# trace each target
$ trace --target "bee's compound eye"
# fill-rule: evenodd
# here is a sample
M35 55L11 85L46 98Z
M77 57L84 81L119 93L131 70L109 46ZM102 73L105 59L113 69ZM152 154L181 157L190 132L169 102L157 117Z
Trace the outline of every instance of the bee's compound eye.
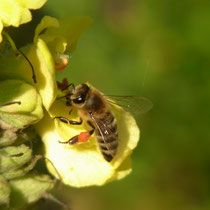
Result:
M80 104L85 102L85 95L81 95L72 101L75 102L73 103Z

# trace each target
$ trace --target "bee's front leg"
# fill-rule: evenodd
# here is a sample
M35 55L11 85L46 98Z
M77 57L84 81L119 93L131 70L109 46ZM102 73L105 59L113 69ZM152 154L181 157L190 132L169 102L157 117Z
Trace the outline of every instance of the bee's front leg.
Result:
M53 119L58 119L63 122L66 123L73 125L81 125L83 121L80 117L80 122L76 121L73 121L61 116L57 116L59 117L54 117L51 119L55 120Z

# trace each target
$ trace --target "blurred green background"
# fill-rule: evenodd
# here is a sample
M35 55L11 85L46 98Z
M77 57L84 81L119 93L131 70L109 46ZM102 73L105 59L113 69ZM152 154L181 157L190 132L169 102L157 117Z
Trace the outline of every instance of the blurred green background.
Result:
M150 98L154 105L153 109L148 113L136 118L141 130L141 137L140 142L133 154L133 173L121 181L114 182L101 187L93 187L78 189L63 187L61 192L57 192L57 197L74 210L105 210L109 209L132 210L205 210L210 209L210 141L209 123L210 111L210 1L200 1L184 0L180 1L160 0L77 0L49 0L46 4L38 13L34 13L34 21L39 22L38 17L48 14L57 17L62 17L68 15L79 15L92 17L94 21L91 27L82 35L77 48L71 59L67 70L58 74L60 79L66 76L76 84L88 81L105 93L120 95L140 95Z

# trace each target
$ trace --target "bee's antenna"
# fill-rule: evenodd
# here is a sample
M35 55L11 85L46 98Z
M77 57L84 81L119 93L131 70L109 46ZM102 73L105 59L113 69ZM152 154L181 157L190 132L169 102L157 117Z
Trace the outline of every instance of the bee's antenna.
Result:
M71 93L67 93L69 94L59 97L55 99L58 100L62 98L66 98L68 96L74 95Z

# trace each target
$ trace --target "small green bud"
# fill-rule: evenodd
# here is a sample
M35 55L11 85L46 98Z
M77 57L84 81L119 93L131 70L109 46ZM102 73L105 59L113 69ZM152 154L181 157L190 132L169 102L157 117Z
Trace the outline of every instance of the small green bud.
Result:
M13 104L8 106L4 106L0 107L0 117L7 122L19 128L23 128L27 126L35 123L40 120L43 116L42 103L41 99L38 93L34 87L33 86L19 80L6 80L1 82L0 83L0 103L3 103L15 101L18 101L22 104Z

